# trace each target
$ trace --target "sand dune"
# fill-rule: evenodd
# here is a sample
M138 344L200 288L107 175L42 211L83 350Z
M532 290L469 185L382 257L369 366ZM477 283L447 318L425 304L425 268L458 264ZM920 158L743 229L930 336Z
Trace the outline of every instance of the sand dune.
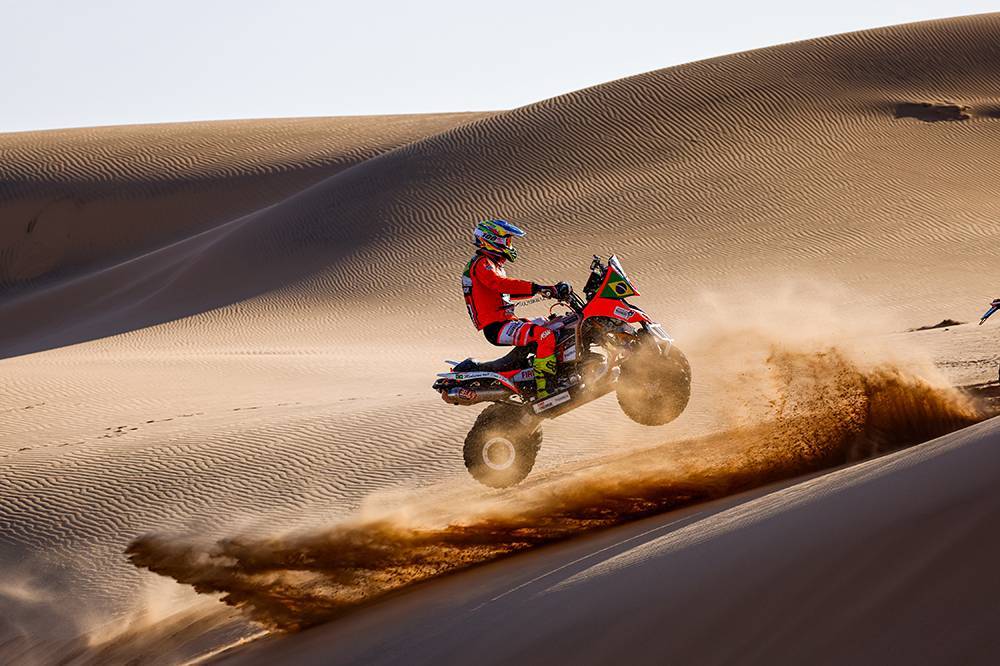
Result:
M65 276L127 258L271 204L351 166L412 141L485 115L456 113L420 116L394 116L209 122L26 132L0 136L0 287L8 287L33 278Z
M811 463L784 469L781 457L753 438L715 450L728 431L774 422L777 387L766 360L788 349L815 359L838 349L864 368L889 367L953 405L962 400L942 379L970 383L996 378L998 329L968 325L906 334L900 332L948 317L971 322L994 293L1000 224L994 188L1000 173L1000 14L867 31L723 57L641 75L496 114L214 123L0 135L0 350L4 380L0 409L0 562L12 580L0 589L0 654L37 655L55 643L92 645L104 627L187 609L197 594L129 564L123 551L134 538L151 533L211 544L235 536L255 543L291 528L307 533L392 505L421 505L425 498L490 499L462 470L460 443L477 410L447 407L427 387L442 358L493 351L469 327L456 285L472 221L487 214L507 215L530 230L514 272L541 281L582 278L591 254L618 251L643 294L639 302L674 332L695 366L696 388L687 414L667 428L641 428L605 399L548 424L536 477L542 486L565 475L603 473L586 461L660 445L674 481L714 460L750 449L762 481L815 468ZM822 375L805 373L793 396L827 395ZM865 449L867 454L911 442L894 434ZM852 392L851 410L871 405L864 391ZM256 632L247 624L226 637Z
M708 288L724 290L748 279L766 282L775 274L839 281L870 303L897 311L907 324L918 325L981 290L980 275L989 274L998 225L992 189L997 167L992 150L1000 128L992 112L999 75L992 66L998 18L993 15L866 32L762 50L649 73L493 116L408 145L345 171L302 194L244 218L212 236L168 253L156 252L107 277L104 273L51 298L86 303L88 294L131 279L131 270L168 275L101 302L101 307L129 307L129 314L94 330L114 332L134 317L138 326L178 316L164 301L187 300L190 285L226 277L198 307L216 306L290 284L295 303L320 300L328 311L345 311L344 301L365 309L369 330L388 330L399 315L414 316L415 333L434 336L462 325L462 315L445 299L399 298L399 273L412 266L406 285L416 293L449 293L455 268L463 260L469 219L499 210L536 230L538 252L526 255L523 270L549 279L579 275L586 257L606 243L664 281L645 290L660 304L678 307ZM952 97L973 109L968 121L929 123L895 116L896 104ZM31 322L36 316L15 307L3 312L13 320ZM896 271L892 286L881 284L887 261ZM188 282L172 280L170 268L181 264ZM62 321L70 327L87 314L68 312ZM928 280L925 266L946 263ZM267 276L249 268L268 263Z

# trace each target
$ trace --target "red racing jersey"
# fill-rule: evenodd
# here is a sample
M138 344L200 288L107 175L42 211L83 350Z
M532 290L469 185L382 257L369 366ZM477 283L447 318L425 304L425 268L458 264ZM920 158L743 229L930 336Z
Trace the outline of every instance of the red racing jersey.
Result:
M507 277L504 269L505 259L478 252L468 263L462 276L462 286L467 308L474 325L478 331L493 323L514 320L512 299L523 299L532 296L532 282Z

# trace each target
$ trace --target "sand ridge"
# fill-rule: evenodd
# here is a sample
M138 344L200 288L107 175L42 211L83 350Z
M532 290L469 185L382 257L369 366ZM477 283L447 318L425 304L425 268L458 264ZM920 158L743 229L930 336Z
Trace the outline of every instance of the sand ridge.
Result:
M304 664L397 664L402 654L411 665L472 661L488 664L569 660L587 665L623 661L636 664L687 663L951 663L989 664L996 660L997 640L982 620L995 614L997 600L990 573L999 548L991 519L997 508L998 423L995 419L919 447L785 487L663 515L445 579L371 607L319 629L234 650L217 663L265 664L278 657Z
M738 276L780 272L845 282L878 306L892 308L908 319L923 318L979 289L978 277L991 269L990 239L998 233L995 203L988 193L995 178L992 150L1000 125L987 111L996 106L997 75L989 63L996 48L997 16L988 15L849 34L685 65L614 82L460 126L362 163L309 192L241 221L239 231L183 260L192 284L218 277L205 269L240 257L244 265L226 270L233 284L220 284L199 308L217 307L282 287L288 296L281 305L259 304L259 309L295 307L304 301L334 303L333 313L364 307L370 330L380 331L404 315L426 336L460 327L462 315L445 299L398 297L401 273L413 291L436 295L453 289L454 266L462 263L470 218L501 212L536 230L538 252L526 254L522 270L548 280L577 275L587 257L604 243L664 279L664 289L646 282L658 304L678 307L706 288L725 288ZM162 303L188 286L167 276L101 305L136 307L137 325L179 314ZM979 111L967 122L934 123L893 116L896 102L950 96ZM922 266L938 257L943 242L962 265L942 267L942 277L927 281ZM66 300L75 301L104 282L69 285ZM873 290L887 261L893 264L899 280ZM5 314L20 322L35 319L15 302ZM121 317L92 334L119 332L129 318ZM154 253L143 273L157 271L163 256ZM248 269L266 262L273 278ZM70 331L77 315L66 313ZM747 253L747 246L769 250Z
M22 132L0 136L0 287L11 288L29 279L69 275L149 250L268 205L355 164L419 138L486 114L454 114L201 122Z

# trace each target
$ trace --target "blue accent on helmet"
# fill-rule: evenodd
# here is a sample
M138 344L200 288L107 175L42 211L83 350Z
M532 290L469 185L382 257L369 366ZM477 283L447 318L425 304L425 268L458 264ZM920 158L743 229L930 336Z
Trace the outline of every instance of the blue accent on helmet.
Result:
M506 220L495 218L492 221L504 229L513 236L520 237L524 237L527 233L513 224Z

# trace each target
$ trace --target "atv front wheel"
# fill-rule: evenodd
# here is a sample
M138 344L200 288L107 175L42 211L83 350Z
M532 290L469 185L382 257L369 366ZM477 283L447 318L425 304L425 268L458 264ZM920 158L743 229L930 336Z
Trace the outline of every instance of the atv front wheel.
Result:
M617 386L617 397L620 406L627 416L637 423L652 426L664 425L677 418L685 409L690 398L691 368L684 354L673 345L666 352L651 344L624 362L621 367L621 373Z
M525 409L505 404L491 404L481 413L466 438L463 451L465 464L471 475L482 484L495 488L512 486L523 480L531 471L542 440L542 433L537 420L531 417L524 423Z

